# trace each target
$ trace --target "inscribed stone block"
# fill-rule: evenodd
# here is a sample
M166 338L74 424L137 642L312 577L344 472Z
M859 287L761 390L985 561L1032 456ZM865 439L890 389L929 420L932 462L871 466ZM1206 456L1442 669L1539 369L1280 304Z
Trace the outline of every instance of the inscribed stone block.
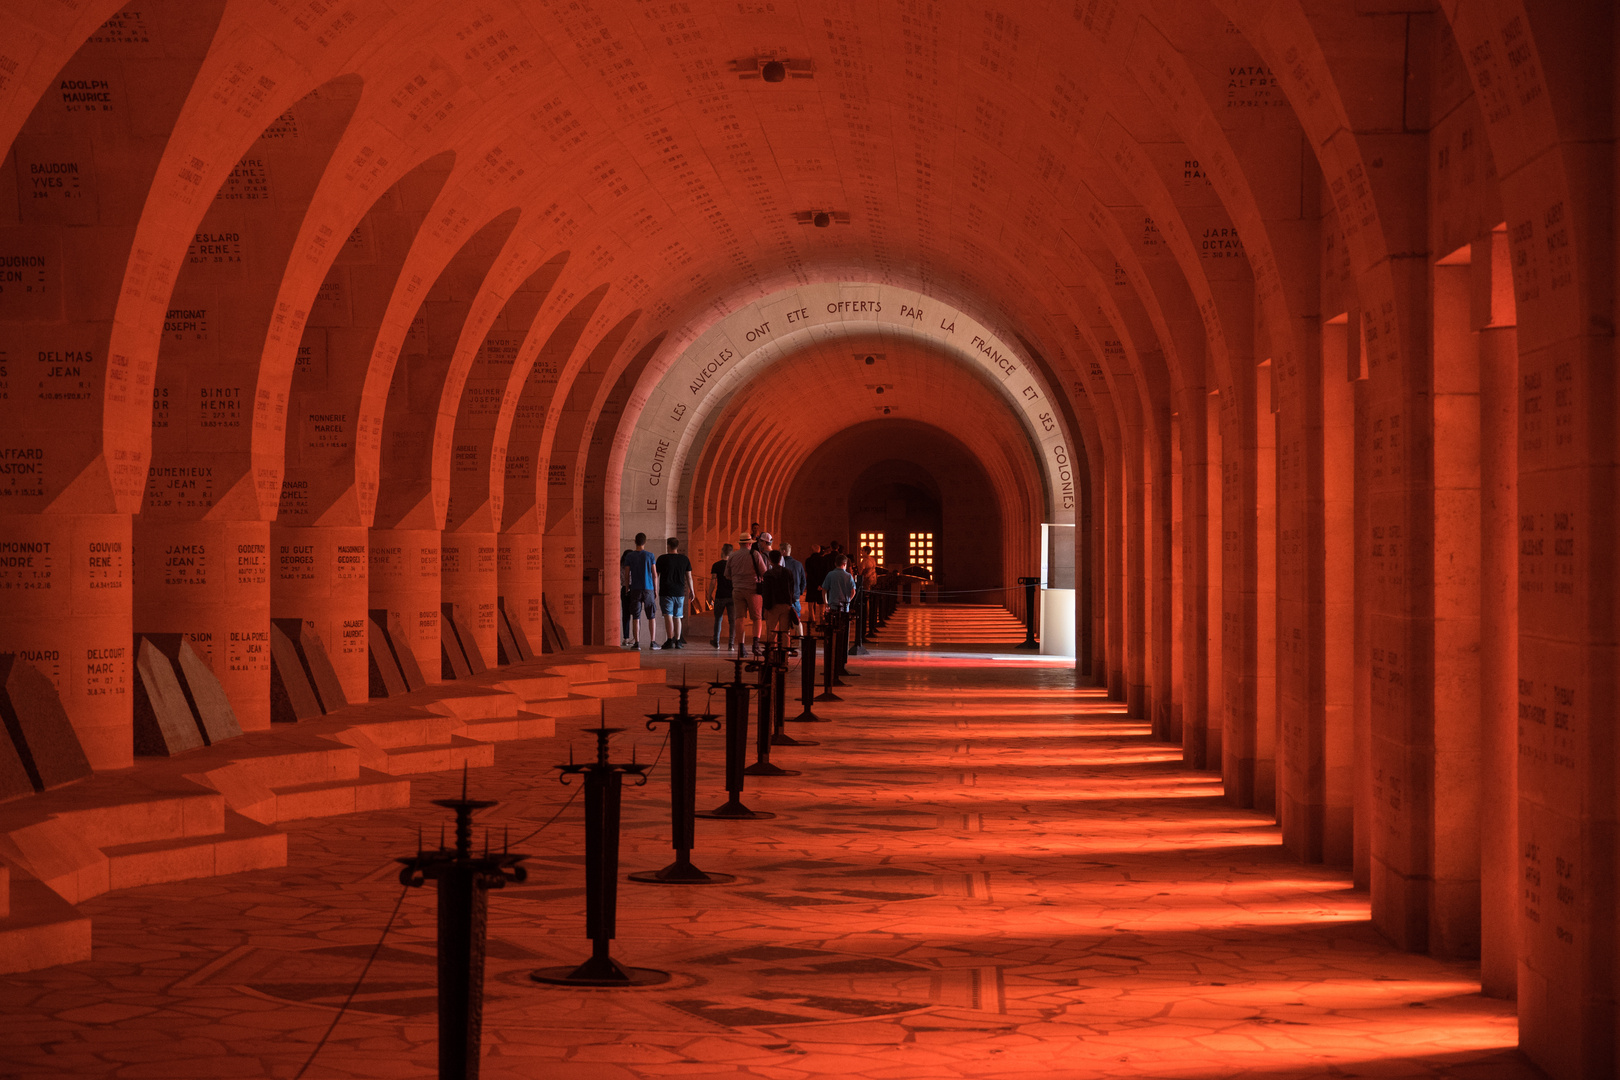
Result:
M417 690L427 685L416 657L409 644L410 640L399 613L380 609L372 609L371 616L387 629L387 638L400 671L409 690Z
M137 638L136 671L134 703L134 751L137 756L171 756L204 746L202 732L168 656L149 638L143 635Z
M36 790L50 789L90 775L90 766L53 683L34 666L10 653L0 654L0 713L15 748Z
M320 702L293 642L277 623L281 620L273 620L270 631L272 667L271 680L271 722L291 722L320 717L322 713Z
M388 698L407 692L405 681L388 640L387 631L374 619L368 619L368 657L369 697L374 698Z
M189 640L182 639L177 651L175 669L190 700L206 741L211 744L241 735L242 730L222 685L212 670L194 650Z

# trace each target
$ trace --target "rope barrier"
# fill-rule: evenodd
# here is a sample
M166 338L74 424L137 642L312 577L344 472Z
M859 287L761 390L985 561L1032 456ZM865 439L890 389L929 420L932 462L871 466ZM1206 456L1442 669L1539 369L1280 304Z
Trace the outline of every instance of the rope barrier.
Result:
M338 1011L302 1066L294 1076L293 1080L300 1080L313 1062L352 1003L372 965L379 953L401 909L404 897L411 890L407 885L402 890L379 938L356 981Z
M351 1005L396 921L406 895L410 890L407 885L402 891L373 949L354 984L326 1030L313 1048L309 1056L294 1076L293 1080L301 1080ZM538 835L557 821L581 793L583 787L576 787L564 804L543 824L516 842L519 846ZM645 775L650 777L660 762L668 744L668 732L655 759Z

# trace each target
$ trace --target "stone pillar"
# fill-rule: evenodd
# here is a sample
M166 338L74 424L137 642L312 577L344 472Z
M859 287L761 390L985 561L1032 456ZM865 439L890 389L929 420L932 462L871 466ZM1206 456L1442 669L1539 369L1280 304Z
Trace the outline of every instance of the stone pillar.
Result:
M93 769L127 768L133 762L132 534L129 514L10 514L0 516L0 591L5 617L0 619L0 651L17 652L55 683L70 721Z
M493 531L445 531L441 538L441 601L457 605L461 620L471 630L486 666L495 666L497 659L497 536Z
M1431 550L1433 686L1426 688L1432 713L1432 783L1427 824L1430 837L1427 947L1433 956L1468 959L1479 955L1480 871L1478 829L1480 802L1480 518L1479 354L1469 323L1470 266L1443 262L1432 270L1432 354L1430 366L1432 415L1433 537Z
M1151 721L1150 689L1147 683L1148 601L1151 585L1147 563L1147 515L1146 511L1148 474L1145 458L1145 430L1134 424L1122 428L1122 442L1126 461L1123 470L1123 554L1124 558L1123 597L1125 624L1124 671L1126 716Z
M1196 769L1207 768L1208 678L1210 631L1208 623L1208 578L1210 571L1207 431L1205 419L1207 396L1200 388L1188 389L1179 424L1181 439L1181 521L1183 697L1181 703L1183 763Z
M1107 588L1105 626L1107 636L1106 651L1107 687L1110 700L1126 701L1126 684L1124 655L1126 642L1125 615L1125 601L1126 561L1124 552L1125 528L1125 497L1126 471L1123 460L1124 448L1106 463L1105 517L1104 532L1106 540L1104 580Z
M1518 554L1517 415L1518 349L1516 328L1509 326L1479 331L1481 414L1480 448L1481 514L1480 618L1480 776L1484 794L1479 803L1481 902L1481 980L1484 993L1509 999L1516 995L1520 890L1517 793L1518 785Z
M271 587L270 524L263 521L181 521L136 515L133 526L134 560L133 633L183 633L219 680L244 731L270 728L270 605Z
M1224 750L1224 701L1225 687L1223 654L1224 632L1224 499L1221 400L1219 391L1211 391L1206 397L1205 433L1206 437L1205 475L1206 519L1206 557L1205 561L1207 648L1205 671L1206 708L1205 725L1205 752L1201 767L1218 771L1223 770Z
M419 529L370 529L368 606L373 609L385 609L398 617L410 647L428 683L442 682L440 622L441 580L440 531Z
M1183 456L1183 433L1178 414L1172 417L1170 427L1170 462L1168 470L1168 485L1169 518L1167 562L1168 566L1168 624L1167 628L1169 691L1164 700L1164 708L1167 718L1166 740L1183 746L1186 693L1185 631L1184 622L1186 605L1184 576L1186 561L1183 554L1187 540Z
M542 595L543 591L543 537L531 527L506 530L497 536L497 572L498 594L509 619L521 626L532 649L538 654L542 648L543 634Z
M1355 552L1354 573L1356 585L1353 604L1352 735L1354 749L1352 881L1356 888L1370 890L1372 878L1372 836L1374 816L1374 770L1372 762L1372 718L1371 645L1373 598L1371 594L1372 542L1370 439L1371 416L1374 410L1370 378L1360 373L1352 387L1355 415L1355 461L1354 492ZM1360 312L1352 311L1348 342L1356 351L1350 365L1360 370Z
M543 540L542 567L543 590L552 615L567 636L571 645L579 645L583 640L582 595L582 579L579 536L572 524L575 519L571 513L561 522L549 527ZM617 592L617 565L611 569L614 596ZM612 618L612 625L617 626L618 612L614 608L605 617ZM658 539L650 537L647 544L650 551ZM531 639L531 643L538 647L539 642Z
M1253 721L1252 807L1275 816L1278 812L1278 757L1279 725L1277 671L1277 551L1279 538L1277 506L1276 431L1274 367L1269 359L1254 369L1255 442L1251 467L1254 479L1254 516L1251 523L1254 576L1252 612L1253 623L1248 632L1253 652L1253 666L1244 673L1252 681Z
M1322 538L1321 560L1322 796L1320 859L1327 864L1349 867L1353 863L1355 787L1354 628L1356 524L1355 511L1355 422L1354 383L1350 380L1347 359L1348 323L1338 326L1336 347L1330 355L1325 349L1321 383L1322 407Z
M275 618L302 618L319 635L350 703L367 701L369 693L367 623L369 599L368 530L362 526L303 527L275 524L270 531L272 575L270 613Z
M1473 242L1471 254L1471 325L1477 332L1480 405L1480 776L1483 793L1479 806L1481 902L1481 981L1484 994L1510 999L1516 996L1519 943L1519 858L1517 798L1502 797L1502 793L1517 793L1519 782L1517 697L1519 608L1518 549L1518 353L1517 314L1506 228Z

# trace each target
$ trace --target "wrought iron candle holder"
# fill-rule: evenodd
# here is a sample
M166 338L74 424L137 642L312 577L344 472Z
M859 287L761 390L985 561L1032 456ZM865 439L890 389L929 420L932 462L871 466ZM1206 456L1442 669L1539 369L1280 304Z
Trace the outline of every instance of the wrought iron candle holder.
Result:
M498 805L497 801L469 799L467 792L467 773L464 765L462 796L457 799L434 800L434 805L448 808L455 812L455 848L446 849L441 842L437 850L427 850L419 843L417 854L397 859L403 865L398 878L407 887L419 887L429 880L435 881L438 893L437 936L439 1044L439 1076L448 1080L476 1080L480 1069L482 1002L486 947L487 891L526 881L525 855L489 850L487 832L484 853L472 853L472 817L475 811Z
M530 977L540 983L593 987L624 987L658 985L669 980L669 973L653 969L623 967L610 956L610 943L616 935L616 912L621 798L624 777L632 777L638 786L644 785L649 764L614 762L609 758L609 740L624 729L606 727L604 702L601 723L593 732L597 741L596 761L557 765L560 783L568 784L573 776L581 777L584 785L586 846L586 935L592 942L592 957L576 967L561 966L534 970Z
M690 857L695 838L694 822L697 775L697 736L700 725L707 723L717 729L721 726L715 714L692 714L689 710L689 696L694 687L686 684L683 671L683 683L673 688L679 692L679 711L669 714L656 711L648 716L647 727L652 731L656 724L668 724L669 742L672 846L676 852L676 861L657 871L631 873L630 880L643 883L695 885L718 884L734 881L734 875L705 872L693 864Z
M756 761L745 769L746 774L752 776L800 776L799 771L784 769L770 761L774 733L776 668L779 659L785 666L786 658L776 658L776 651L768 642L755 658L746 665L746 670L758 673L758 707L756 733Z
M836 702L844 700L833 691L834 684L843 685L837 678L836 642L838 637L836 625L836 611L829 606L821 627L825 649L823 666L824 686L823 692L814 699L818 702Z
M721 682L718 675L709 684L712 690L724 690L726 703L725 729L727 802L712 811L698 812L695 816L716 819L766 819L775 817L773 813L749 809L741 800L745 784L748 740L748 716L750 695L755 687L743 678L744 657L733 657L734 675L730 682Z
M773 677L773 710L771 744L775 746L815 746L820 744L816 740L797 739L787 734L785 727L785 713L787 694L786 680L790 665L790 657L798 655L798 650L791 647L791 631L779 630L773 637L772 645L767 654Z
M799 651L801 659L801 701L802 711L798 716L791 718L794 722L811 723L827 722L825 718L816 716L813 709L816 692L817 640L812 632L813 628L807 624L806 632L800 639Z

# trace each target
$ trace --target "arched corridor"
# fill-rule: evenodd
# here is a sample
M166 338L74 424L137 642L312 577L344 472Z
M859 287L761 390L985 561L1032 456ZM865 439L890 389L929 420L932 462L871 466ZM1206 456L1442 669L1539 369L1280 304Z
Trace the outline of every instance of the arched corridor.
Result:
M1318 948L1356 913L1346 947L1374 964L1479 988L1421 1039L1488 1028L1505 1065L1568 1080L1620 1077L1620 406L1616 4L1606 0L598 0L153 0L0 0L0 973L45 982L115 958L129 889L239 889L237 875L314 873L376 814L413 815L457 767L491 778L554 755L597 700L644 708L675 659L704 658L713 564L745 533L812 565L804 603L826 579L821 547L881 549L881 589L906 599L885 632L928 653L877 662L864 705L929 745L891 767L947 778L950 735L901 706L930 680L967 704L1006 672L981 656L995 644L1070 695L1075 746L1113 745L1119 759L1052 773L1053 791L951 856L1026 830L1065 852L1096 791L1176 776L1163 821L1118 802L1106 827L1138 839L1276 828L1244 873L1271 882L1331 882L1320 929L1243 929ZM673 603L684 587L623 560L641 534L652 556L677 548L694 571L688 653L628 649L678 632L626 613ZM1018 909L1046 929L1096 909L1079 880ZM1152 854L1154 866L1213 866L1224 842ZM725 574L745 599L766 575L745 557ZM1265 911L1304 910L1282 891Z
M1100 689L1079 687L1067 663L1009 654L1023 629L999 607L905 608L859 667L842 704L817 706L829 723L793 727L821 745L781 750L804 775L758 782L748 803L779 816L759 822L700 821L695 861L740 879L722 888L621 886L616 953L623 962L673 970L670 985L631 992L535 987L527 972L581 954L581 836L575 808L533 842L529 881L491 894L483 1076L623 1080L659 1077L1156 1077L1254 1076L1535 1077L1516 1052L1512 1006L1480 996L1473 965L1400 952L1370 926L1367 897L1336 870L1296 864L1269 816L1229 806L1214 775L1192 769ZM160 1076L209 1075L223 1057L253 1075L282 1075L302 1063L368 958L400 890L384 851L407 849L443 812L422 804L292 827L288 868L130 890L86 905L106 940L94 962L0 981L20 1031L49 1033L13 1042L13 1063L61 1076L105 1077L137 1060ZM429 1076L433 1060L433 899L411 891L383 949L310 1076ZM571 795L550 776L559 746L540 741L502 745L497 765L475 777L480 794L504 800L481 821L514 839L553 817ZM624 869L655 867L668 856L663 776L626 792ZM653 686L610 703L610 718L650 757L662 738L636 722L667 691ZM721 771L706 754L700 798L718 798ZM459 775L417 781L434 798L454 793ZM590 741L582 731L562 735L582 752ZM712 667L671 653L669 666Z

